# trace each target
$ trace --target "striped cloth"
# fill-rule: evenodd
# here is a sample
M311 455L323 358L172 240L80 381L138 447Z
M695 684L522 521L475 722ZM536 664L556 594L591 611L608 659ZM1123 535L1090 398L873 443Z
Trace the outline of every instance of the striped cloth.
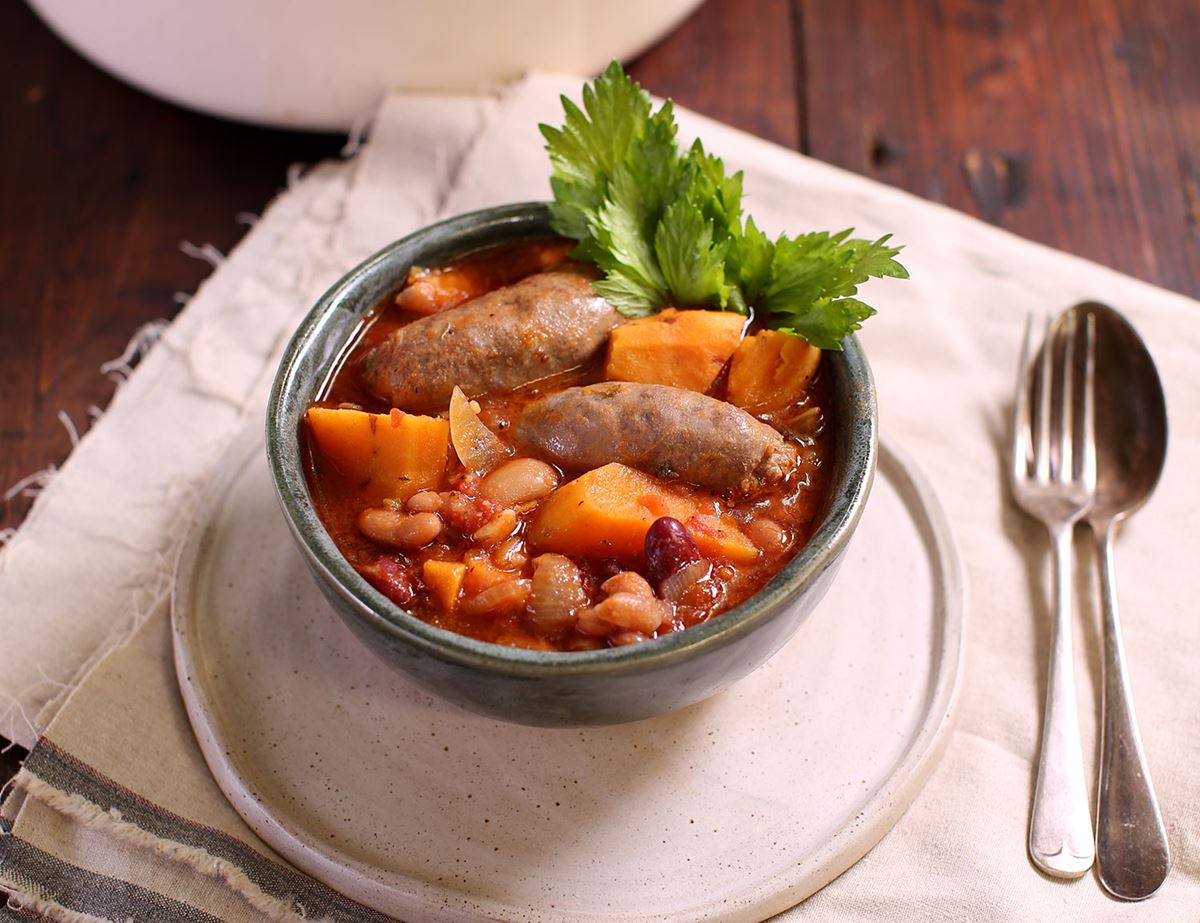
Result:
M0 836L0 863L6 885L18 895L14 917L28 919L28 910L63 907L105 920L167 919L190 923L203 923L242 918L252 910L274 919L324 919L348 923L378 923L392 919L344 897L273 857L262 843L253 845L222 830L164 809L74 757L47 738L41 738L25 762L19 790L25 794L22 835ZM103 832L102 863L81 855L78 865L59 857L72 854L86 829ZM213 899L213 882L222 880L229 890L223 913ZM163 874L164 857L199 874L193 875ZM12 822L0 817L0 829L11 835Z

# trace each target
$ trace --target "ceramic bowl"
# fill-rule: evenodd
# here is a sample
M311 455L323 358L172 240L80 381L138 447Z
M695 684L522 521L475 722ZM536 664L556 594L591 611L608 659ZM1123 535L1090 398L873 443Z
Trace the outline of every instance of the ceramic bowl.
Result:
M430 625L397 606L368 584L341 555L317 516L304 475L300 438L304 411L321 389L366 312L400 287L411 265L439 265L489 244L551 233L545 204L527 203L478 211L435 224L389 246L347 274L320 299L291 339L275 379L268 408L266 442L272 478L291 532L325 596L349 626L373 652L427 690L472 711L508 721L541 726L577 726L619 723L650 717L712 696L762 664L794 634L829 588L867 500L876 462L876 405L870 368L854 336L845 339L843 352L826 354L826 374L832 374L836 431L830 496L822 519L809 543L754 597L709 622L639 644L587 652L548 652L511 648L471 639Z

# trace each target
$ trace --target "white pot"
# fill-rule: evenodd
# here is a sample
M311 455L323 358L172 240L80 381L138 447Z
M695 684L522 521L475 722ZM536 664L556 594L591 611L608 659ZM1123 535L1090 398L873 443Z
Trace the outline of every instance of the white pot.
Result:
M106 71L147 92L183 106L239 120L295 129L344 130L374 107L388 88L416 91L470 91L493 86L535 69L581 74L597 73L611 58L631 58L681 21L701 0L299 0L207 0L196 4L173 0L29 0L33 9L67 42Z

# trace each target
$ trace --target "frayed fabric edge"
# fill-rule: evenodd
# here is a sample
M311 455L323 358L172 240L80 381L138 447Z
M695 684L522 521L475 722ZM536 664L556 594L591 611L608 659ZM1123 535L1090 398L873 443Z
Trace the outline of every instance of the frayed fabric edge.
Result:
M55 923L113 923L111 919L97 917L70 909L54 901L32 895L13 892L8 895L7 905L8 909L29 914L39 919L51 921ZM131 918L127 918L119 923L136 923Z
M116 381L118 385L127 381L137 363L149 353L151 349L159 343L171 322L163 317L142 324L134 331L121 355L100 365L100 372ZM103 411L96 407L93 414L93 408L89 408L89 413L95 421Z
M66 688L43 702L31 722L25 721L32 731L27 740L19 739L26 747L30 746L86 674L117 645L131 636L154 610L154 605L163 598L169 598L169 580L165 595L152 589L147 595L133 601L135 612L133 618L105 638L73 674ZM179 318L155 330L147 324L134 333L126 352L133 361L130 366L140 363L158 342L170 343L171 328ZM59 466L52 466L39 475L37 484L22 485L26 491L40 494L53 492ZM22 536L19 528L12 534L0 535L0 574L10 559L12 547L21 541ZM175 554L176 543L174 537L170 537L156 559L156 568L148 576L147 583L154 586L162 575L156 572L162 560ZM123 374L124 354L105 370L118 381L118 393L125 379L132 377ZM205 253L198 258L214 263L223 262L225 257L213 248L194 248ZM38 513L38 497L25 520L29 524ZM89 414L95 421L105 412L90 406ZM296 164L292 181L298 182L303 165ZM8 727L4 723L4 702L0 702L0 728Z
M202 849L158 837L122 818L118 810L107 811L80 795L63 791L25 770L14 780L14 786L53 810L90 828L108 833L134 846L146 849L173 861L186 865L201 875L223 881L231 890L267 919L284 923L333 923L326 915L316 920L305 915L303 909L288 901L273 897L254 884L241 868ZM79 917L85 921L92 921L92 917ZM74 923L73 918L66 923Z
M136 366L162 339L171 322L164 318L144 323L135 330L121 355L101 365L99 371L113 380L119 390L129 379ZM18 699L5 695L0 703L8 705L0 713L0 726L5 726L15 709L30 732L32 739L36 739L57 709L78 683L79 679L115 645L107 642L88 658L70 683L55 682L42 673L43 681L52 682L61 687L39 711L34 719L30 718ZM35 499L50 486L58 472L60 465L54 463L22 478L13 484L0 496L6 502L18 496ZM68 456L78 447L82 438L78 426L66 411L58 410L57 417L67 433L71 445ZM0 567L7 547L18 537L18 528L0 529ZM169 582L165 588L151 589L151 606L170 595ZM92 405L88 409L89 425L94 425L105 414L102 408ZM144 617L135 619L118 643L128 640L144 621ZM158 584L167 579L166 575L156 574ZM10 742L0 753L14 745Z
M156 319L142 325L135 330L121 355L101 365L99 371L114 381L118 388L127 381L136 365L161 339L170 322L165 319ZM53 463L20 479L8 487L1 496L7 502L18 496L34 498L47 488L58 471L58 464ZM61 409L55 414L66 431L71 445L67 456L78 447L81 439L80 430L68 413ZM16 533L15 529L0 530L0 551L12 540ZM93 426L103 415L103 409L93 405L88 408L89 423Z
M172 322L164 317L142 324L135 330L121 355L100 365L100 373L115 381L118 388L128 380L138 362L159 342ZM53 463L20 479L8 487L2 495L4 501L8 502L18 495L34 498L46 488L57 473L59 464ZM376 114L375 109L369 109L356 116L349 130L346 144L339 153L343 159L351 159L360 152L369 136ZM179 248L185 255L207 263L216 271L225 261L227 256L210 243L198 246L186 240L180 242ZM67 430L72 445L68 455L79 445L80 432L65 410L59 410L57 416ZM299 182L308 167L304 164L296 163L289 166L286 176L287 188L291 189ZM234 221L251 228L257 223L261 216L248 212L238 212ZM0 529L0 555L16 535L16 528ZM103 416L103 409L93 405L88 408L89 421L93 425ZM185 304L191 297L188 293L177 292L172 296L175 304Z

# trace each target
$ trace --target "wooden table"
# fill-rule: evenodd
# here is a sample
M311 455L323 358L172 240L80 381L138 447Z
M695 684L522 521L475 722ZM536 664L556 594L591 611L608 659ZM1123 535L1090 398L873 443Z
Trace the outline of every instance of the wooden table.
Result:
M1200 297L1200 41L1200 5L1193 0L775 0L709 0L689 20L630 67L648 90L727 123L1166 287ZM0 7L0 53L10 74L0 111L0 489L66 457L72 443L60 411L84 432L91 407L104 407L115 387L99 366L120 354L138 325L179 311L178 293L193 292L211 268L180 251L181 240L230 250L246 230L234 216L259 209L281 188L289 164L337 156L344 138L262 130L193 114L143 95L95 69L50 33L22 3ZM0 504L0 528L18 526L32 502L21 493ZM0 764L0 782L16 770L14 750Z

